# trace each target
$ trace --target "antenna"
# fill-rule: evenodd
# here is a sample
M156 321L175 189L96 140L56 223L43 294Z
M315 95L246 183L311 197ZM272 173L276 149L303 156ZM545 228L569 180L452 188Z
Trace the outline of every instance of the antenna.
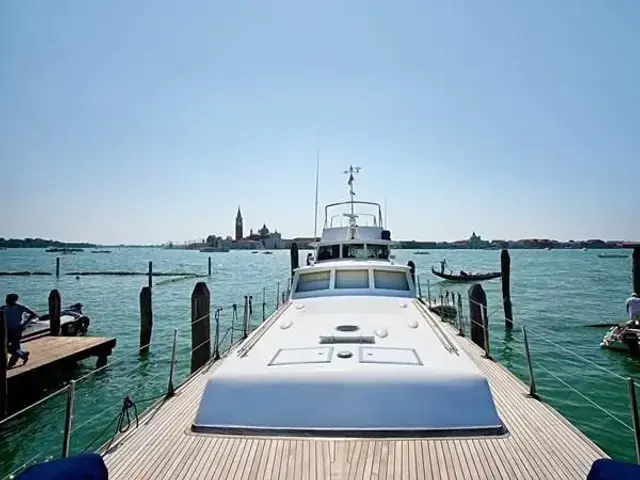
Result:
M351 208L351 217L354 218L354 201L355 193L353 189L353 185L355 181L354 174L358 174L362 167L356 167L350 166L348 170L344 171L344 174L349 174L348 183L350 189L349 194L350 194Z
M387 217L388 209L387 202L387 198L385 195L385 203L384 220L384 228L387 228L388 230Z
M315 195L314 222L314 234L313 241L315 244L317 237L317 229L318 207L318 202L319 180L319 162L320 160L319 147L317 148L316 175Z

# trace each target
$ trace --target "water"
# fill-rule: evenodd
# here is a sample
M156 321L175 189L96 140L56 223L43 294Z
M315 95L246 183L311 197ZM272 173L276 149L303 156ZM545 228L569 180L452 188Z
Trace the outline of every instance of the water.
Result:
M539 394L610 455L625 460L634 460L633 438L629 429L592 404L590 400L617 416L626 426L631 424L625 378L639 374L640 364L624 355L598 348L605 329L583 327L589 324L624 320L624 301L631 293L630 259L599 259L595 251L516 250L512 251L512 297L515 322L527 326ZM147 277L82 277L78 279L63 274L70 271L123 270L146 272L148 261L153 261L154 272L172 271L207 274L207 255L196 251L120 248L109 254L80 253L61 257L61 277L0 277L0 294L18 292L22 302L41 312L46 312L49 290L58 288L66 305L80 300L91 320L89 335L117 337L117 345L109 361L112 366L77 383L71 447L72 455L95 448L112 436L116 427L114 421L124 396L131 395L140 411L166 392L173 331L178 328L176 383L182 382L190 371L190 295L198 278L157 285L153 292L154 325L150 353L142 359L139 354L139 292ZM223 307L220 318L223 328L232 324L232 303L237 303L241 317L244 295L254 295L254 319L262 319L263 287L267 315L276 308L277 282L289 276L289 251L276 251L273 255L253 254L245 250L211 254L214 275L205 279L212 294L212 304ZM0 427L0 478L31 461L37 462L60 456L66 396L61 394ZM431 255L416 255L410 250L396 250L397 263L415 261L425 297L428 279L432 296L446 289L465 294L469 286L442 282L429 272L444 257L453 270L484 271L500 269L498 251L431 251ZM500 280L483 283L487 292L492 356L528 382L520 328L506 333L500 301ZM55 255L39 250L11 249L0 252L0 270L55 270ZM94 359L81 363L73 373L76 379L95 370ZM62 385L53 385L48 393L52 393ZM300 252L300 260L306 258L306 252ZM588 362L607 368L608 372ZM155 283L166 278L155 277Z

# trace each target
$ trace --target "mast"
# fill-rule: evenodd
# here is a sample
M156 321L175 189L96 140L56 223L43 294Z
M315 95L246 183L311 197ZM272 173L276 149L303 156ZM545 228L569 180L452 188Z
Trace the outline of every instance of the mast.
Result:
M348 181L350 198L351 208L351 214L350 212L351 217L355 217L354 205L354 201L355 193L353 189L353 186L355 182L355 178L354 174L358 174L362 167L356 167L350 166L344 173L349 175Z
M315 244L317 237L317 230L318 208L318 202L319 180L319 164L320 158L319 151L319 147L317 148L316 175L315 195L314 224L314 234L313 241Z

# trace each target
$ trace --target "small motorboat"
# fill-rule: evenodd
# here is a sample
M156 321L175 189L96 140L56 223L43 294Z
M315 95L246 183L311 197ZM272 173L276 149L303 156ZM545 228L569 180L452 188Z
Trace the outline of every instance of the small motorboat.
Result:
M417 255L428 255L431 253L427 251L415 251L414 254Z
M461 271L459 275L453 274L448 274L440 272L432 268L431 270L433 274L439 277L449 281L456 282L473 282L489 280L501 277L501 272L492 272L480 274L468 273Z
M60 325L61 323L60 334L63 336L77 336L86 334L90 323L90 319L82 313L83 304L76 303L61 311ZM29 319L27 314L24 323L23 339L33 336L49 332L50 328L50 317L48 313L42 315L36 319Z
M611 350L625 352L629 352L629 344L638 343L640 336L640 323L636 320L629 320L618 325L611 327L604 336L600 346Z
M628 255L624 254L598 254L598 258L628 258Z
M270 255L274 253L270 251L263 251L265 252L261 252L266 255Z
M109 250L92 250L91 253L96 254L100 254L111 253L111 251Z

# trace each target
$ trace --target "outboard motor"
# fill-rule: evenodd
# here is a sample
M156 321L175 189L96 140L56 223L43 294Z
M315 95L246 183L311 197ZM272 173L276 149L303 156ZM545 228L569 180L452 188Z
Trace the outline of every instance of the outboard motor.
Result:
M391 239L391 234L389 230L382 230L381 235L381 239L384 240L390 241Z

